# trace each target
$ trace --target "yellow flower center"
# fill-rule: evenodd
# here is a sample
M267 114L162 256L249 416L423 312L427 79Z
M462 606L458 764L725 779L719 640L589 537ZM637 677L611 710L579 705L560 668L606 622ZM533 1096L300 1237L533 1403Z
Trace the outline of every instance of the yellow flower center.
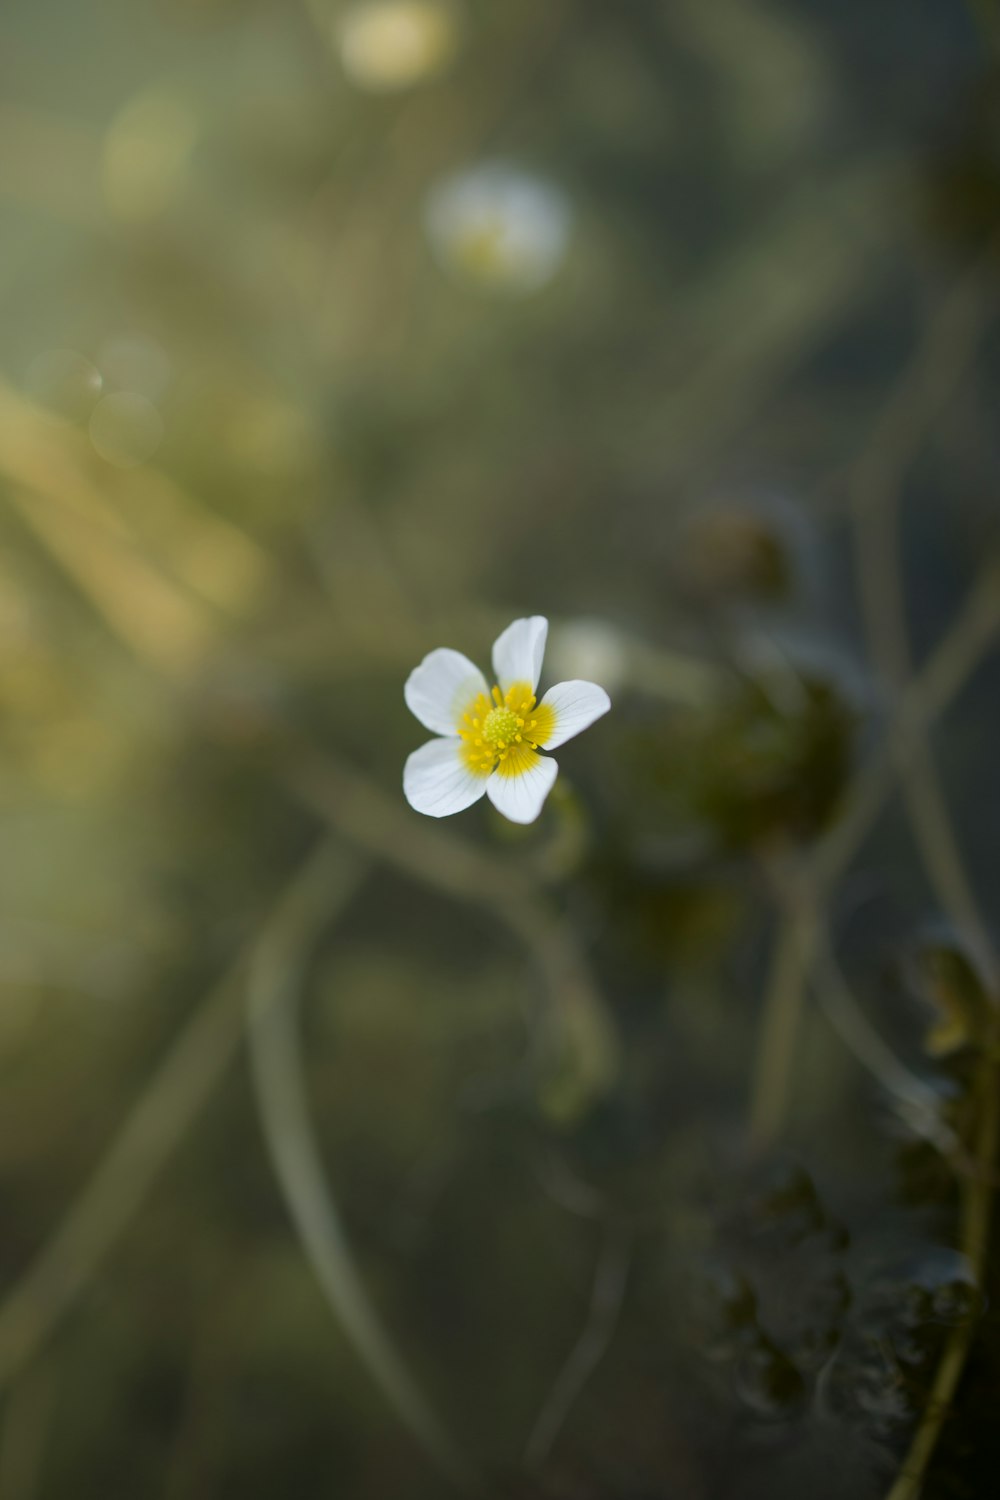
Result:
M514 742L524 724L525 720L511 709L496 707L489 712L482 724L482 737L488 744L501 751Z
M555 715L549 707L538 704L529 683L514 683L504 695L498 686L493 686L491 697L480 693L462 715L458 731L464 743L464 757L469 769L478 774L489 775L495 770L506 776L522 775L537 761L537 749L552 735L555 725Z

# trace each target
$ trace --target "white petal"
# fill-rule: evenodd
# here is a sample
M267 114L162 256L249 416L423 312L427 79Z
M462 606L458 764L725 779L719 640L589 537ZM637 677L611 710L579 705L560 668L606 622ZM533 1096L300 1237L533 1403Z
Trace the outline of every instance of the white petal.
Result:
M492 660L496 680L504 692L514 683L529 682L534 693L540 677L549 623L545 617L533 616L516 620L498 637L493 647Z
M412 712L425 727L440 734L455 735L462 714L479 692L489 696L489 689L481 672L469 659L459 652L448 648L439 648L429 653L410 675L404 687L405 702Z
M545 750L556 748L584 730L611 708L611 701L604 689L593 683L581 680L571 680L554 686L547 691L541 701L540 707L549 707L553 712L555 721L553 732L544 739Z
M410 755L405 763L403 779L404 794L415 811L434 817L443 817L463 810L481 798L487 788L489 777L471 772L463 760L463 743L458 738L441 738L428 742Z
M517 776L503 776L496 772L488 779L486 789L489 799L495 808L510 821L526 825L536 820L557 777L558 765L551 757L537 756L528 770Z

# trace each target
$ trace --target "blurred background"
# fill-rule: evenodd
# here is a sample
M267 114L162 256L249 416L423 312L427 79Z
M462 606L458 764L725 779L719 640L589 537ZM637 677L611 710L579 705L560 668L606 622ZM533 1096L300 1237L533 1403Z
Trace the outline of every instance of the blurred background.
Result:
M999 1456L1000 1284L990 1238L999 1144L997 906L1000 553L997 293L1000 241L1000 8L986 0L22 0L4 0L0 34L0 1500L491 1496L695 1500L964 1500L992 1493ZM518 830L482 804L444 825L418 817L401 797L402 760L427 737L402 702L403 680L426 650L449 644L486 666L495 634L530 612L552 620L544 683L582 675L609 689L613 713L559 754L562 776L538 824Z

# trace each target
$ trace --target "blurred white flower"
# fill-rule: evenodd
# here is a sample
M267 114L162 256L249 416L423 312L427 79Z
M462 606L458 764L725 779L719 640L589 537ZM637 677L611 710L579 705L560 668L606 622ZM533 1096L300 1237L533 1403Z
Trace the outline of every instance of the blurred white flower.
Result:
M628 646L616 629L602 620L594 618L580 618L557 625L553 630L550 645L550 659L553 671L560 675L598 679L612 691L628 678Z
M568 197L559 189L508 164L494 161L444 180L430 191L425 208L425 225L432 247L445 266L489 288L519 294L533 293L552 279L566 255L572 224L572 211Z
M570 680L550 688L539 702L536 697L548 629L546 618L535 616L514 621L496 640L491 657L496 685L491 688L476 665L458 651L441 647L428 654L407 680L403 694L408 707L424 726L439 736L408 756L404 770L403 790L412 807L422 813L439 818L462 810L486 795L498 811L517 824L535 821L558 774L558 764L539 750L553 750L586 728L610 709L610 699L604 689L589 681Z
M351 7L336 23L336 32L343 68L354 83L371 91L388 92L409 87L423 79L441 72L453 56L457 45L457 28L453 7L443 0L367 0Z

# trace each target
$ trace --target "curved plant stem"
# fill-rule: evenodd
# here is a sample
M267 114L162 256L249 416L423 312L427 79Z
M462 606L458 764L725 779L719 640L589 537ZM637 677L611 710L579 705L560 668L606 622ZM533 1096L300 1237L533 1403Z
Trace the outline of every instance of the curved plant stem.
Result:
M309 859L289 882L250 943L195 1010L148 1081L99 1162L57 1226L0 1305L0 1387L9 1385L43 1344L79 1296L140 1207L150 1187L236 1053L243 1032L242 983L254 951L295 918L297 905L314 878L314 861ZM358 857L345 849L339 856L339 878L327 888L328 912L347 902L361 876ZM327 869L330 855L322 852L323 869Z
M451 1484L463 1490L475 1489L471 1474L401 1358L369 1300L356 1267L326 1178L308 1110L296 1011L302 981L312 948L330 919L330 889L335 891L341 857L338 847L330 846L314 865L313 877L292 921L271 932L258 949L250 971L247 993L247 1027L258 1114L273 1167L301 1245L332 1312L393 1410Z
M808 950L818 929L807 920L809 910L821 911L847 867L870 832L893 789L895 768L906 763L917 740L960 692L1000 630L1000 578L996 564L987 563L943 639L929 657L925 666L903 689L885 737L849 788L842 817L819 841L795 873L800 926L799 942L806 941L800 958L803 987L816 955ZM795 1028L805 991L793 994L784 988L794 970L791 953L781 951L790 945L785 917L777 943L766 993L764 1016L770 1008L773 1016L763 1023L783 1038ZM772 1092L785 1104L788 1094L787 1073L793 1058L785 1051L786 1079L778 1080L764 1047L759 1045L753 1077L750 1118L756 1121L755 1144L760 1149L777 1135L784 1115L763 1097Z
M973 1152L976 1169L963 1180L959 1244L970 1265L974 1279L981 1286L987 1257L994 1188L994 1165L1000 1140L1000 1075L992 1046L983 1053L976 1076L975 1093L978 1120ZM953 1329L941 1357L923 1416L903 1464L885 1500L916 1500L958 1387L978 1326L971 1318Z
M798 876L801 886L792 906L785 905L765 997L750 1106L750 1141L761 1150L779 1135L787 1101L798 1021L814 956L816 914L877 816L892 786L894 772L902 773L908 806L929 872L947 901L943 903L983 959L988 950L950 830L943 801L929 767L924 735L931 721L966 679L997 626L1000 611L977 586L953 630L928 664L928 677L911 686L902 587L895 558L895 508L904 471L923 439L928 425L954 393L965 373L983 331L986 280L978 265L945 300L930 324L916 356L883 411L872 438L855 471L852 489L859 577L876 663L897 692L886 742L858 778L845 817L807 857ZM990 568L985 583L995 582L995 570Z
M818 935L816 960L813 977L813 988L817 1001L831 1025L854 1055L879 1083L889 1097L896 1101L900 1114L910 1125L947 1155L956 1143L938 1120L940 1097L934 1088L903 1064L874 1027L854 997L833 957L826 931L821 927Z
M997 956L962 861L926 740L927 731L972 673L1000 626L1000 592L996 564L987 565L947 635L917 678L912 677L896 542L896 515L903 474L931 419L956 388L982 330L982 286L978 271L948 299L930 330L917 364L887 409L868 458L859 469L854 493L857 557L868 629L876 665L897 694L885 743L859 777L845 819L814 849L793 904L786 897L765 1008L751 1112L752 1134L758 1147L774 1138L780 1127L792 1060L791 1048L807 978L817 958L818 912L883 805L896 771L901 776L908 815L930 880L943 909L971 946L994 1001L993 1021L973 1084L976 1126L971 1171L962 1175L959 1241L977 1282L981 1283L987 1255L997 1153L1000 1148L1000 1003ZM923 1418L887 1500L916 1500L972 1346L976 1326L970 1321L954 1329L946 1343Z
M458 901L485 906L533 954L550 1000L549 1027L561 1058L572 1074L572 1081L564 1077L553 1107L563 1114L580 1111L611 1088L619 1069L619 1043L616 1028L569 926L554 912L549 895L531 878L522 861L505 868L504 861L492 859L458 837L421 824L360 773L304 743L285 745L289 769L281 773L291 793L352 843L407 876Z
M859 465L852 488L855 555L865 621L874 664L882 678L898 697L912 674L903 579L899 565L897 536L903 481L908 466L924 440L927 427L955 391L969 365L988 322L983 270L978 265L946 300L933 321L912 368L885 409L868 452ZM912 733L908 754L900 755L898 739L893 747L909 818L927 871L943 907L968 944L990 990L995 989L997 976L991 942L962 862L943 794L923 730Z
M904 584L898 558L898 515L905 469L921 443L927 425L956 387L986 326L982 271L978 267L945 303L932 326L909 380L904 382L884 414L879 437L858 472L853 494L856 558L867 630L875 665L898 695L905 689L912 670L906 622ZM908 815L927 875L940 903L961 938L968 944L993 1005L993 1017L974 1081L975 1137L972 1147L973 1171L962 1178L959 1240L978 1285L982 1283L988 1246L996 1159L1000 1138L1000 1085L995 1051L1000 1035L1000 999L997 955L963 862L926 736L927 723L913 726L905 755L898 736L892 746ZM888 1500L912 1500L920 1491L975 1336L975 1323L971 1319L952 1330L940 1361L924 1414Z
M751 1148L756 1151L764 1150L778 1134L785 1115L802 1002L814 949L818 913L814 902L809 899L786 904L780 919L767 980L755 1062L749 1127Z
M613 1338L625 1293L631 1256L630 1238L622 1226L609 1223L605 1229L597 1261L586 1323L558 1374L532 1430L525 1452L525 1465L535 1469L544 1462L581 1391L602 1360Z

